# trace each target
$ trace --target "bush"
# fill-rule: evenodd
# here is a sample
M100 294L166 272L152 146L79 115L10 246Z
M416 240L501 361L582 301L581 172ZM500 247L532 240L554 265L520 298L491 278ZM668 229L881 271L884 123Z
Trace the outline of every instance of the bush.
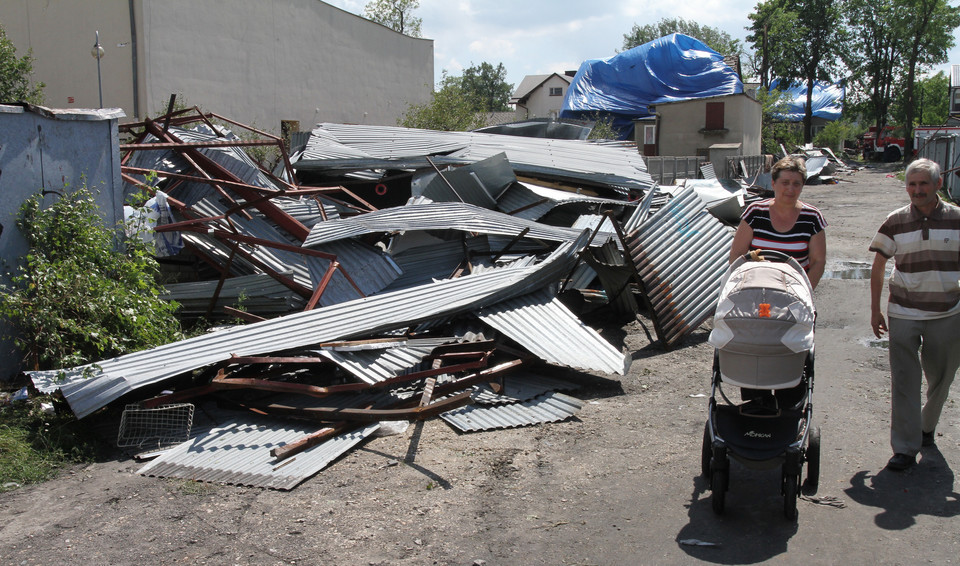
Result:
M852 124L849 120L843 119L830 122L816 135L813 141L814 145L820 147L828 147L836 153L843 151L845 141L855 141L859 135L868 130L865 127Z
M65 190L63 196L46 208L42 207L44 196L39 193L26 200L20 208L17 226L28 243L29 250L15 273L8 273L12 286L0 286L0 314L18 329L17 346L24 352L29 369L56 369L80 365L168 343L180 337L179 321L174 317L177 305L159 299L161 288L155 277L159 268L147 246L137 237L119 240L115 232L104 226L94 197L85 186L73 192Z

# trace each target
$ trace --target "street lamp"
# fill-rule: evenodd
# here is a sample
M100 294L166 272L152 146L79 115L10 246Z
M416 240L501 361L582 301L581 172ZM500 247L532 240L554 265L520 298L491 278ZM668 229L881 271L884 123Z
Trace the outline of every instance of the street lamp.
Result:
M104 55L106 53L100 43L99 36L99 31L96 31L96 42L91 50L91 54L97 61L98 84L99 98L99 107L103 109L102 92L101 68L100 61Z

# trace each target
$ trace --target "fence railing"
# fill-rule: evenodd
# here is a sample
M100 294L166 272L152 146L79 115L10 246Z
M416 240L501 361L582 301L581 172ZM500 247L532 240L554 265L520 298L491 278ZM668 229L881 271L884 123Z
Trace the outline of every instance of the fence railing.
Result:
M648 172L659 185L673 185L677 179L694 178L700 177L699 165L706 161L706 157L698 156L645 156Z
M702 156L645 156L648 172L658 184L665 185L676 184L676 179L695 178L703 178L700 167L707 162L707 158ZM765 155L751 155L749 156L739 156L727 158L724 164L714 164L714 173L717 178L754 178L758 172L767 172L769 156Z
M956 174L955 168L960 167L960 136L954 135L938 135L927 140L920 149L919 156L930 159L938 163L942 171L949 174L944 175L944 183L943 188L953 201L960 201L960 178Z

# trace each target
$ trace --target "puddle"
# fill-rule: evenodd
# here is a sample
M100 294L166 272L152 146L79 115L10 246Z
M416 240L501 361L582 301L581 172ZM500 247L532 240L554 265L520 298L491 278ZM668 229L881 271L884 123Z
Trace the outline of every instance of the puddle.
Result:
M869 279L871 274L872 263L857 261L838 261L830 263L820 279Z
M865 338L858 341L865 346L870 348L889 349L889 342L888 338L877 339L875 338Z

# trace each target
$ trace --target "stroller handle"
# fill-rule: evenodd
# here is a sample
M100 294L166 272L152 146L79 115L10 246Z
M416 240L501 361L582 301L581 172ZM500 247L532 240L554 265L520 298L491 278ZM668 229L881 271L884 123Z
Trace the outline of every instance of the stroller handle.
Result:
M745 261L770 261L778 263L787 263L792 257L780 251L760 249L756 249L748 252L742 256Z

